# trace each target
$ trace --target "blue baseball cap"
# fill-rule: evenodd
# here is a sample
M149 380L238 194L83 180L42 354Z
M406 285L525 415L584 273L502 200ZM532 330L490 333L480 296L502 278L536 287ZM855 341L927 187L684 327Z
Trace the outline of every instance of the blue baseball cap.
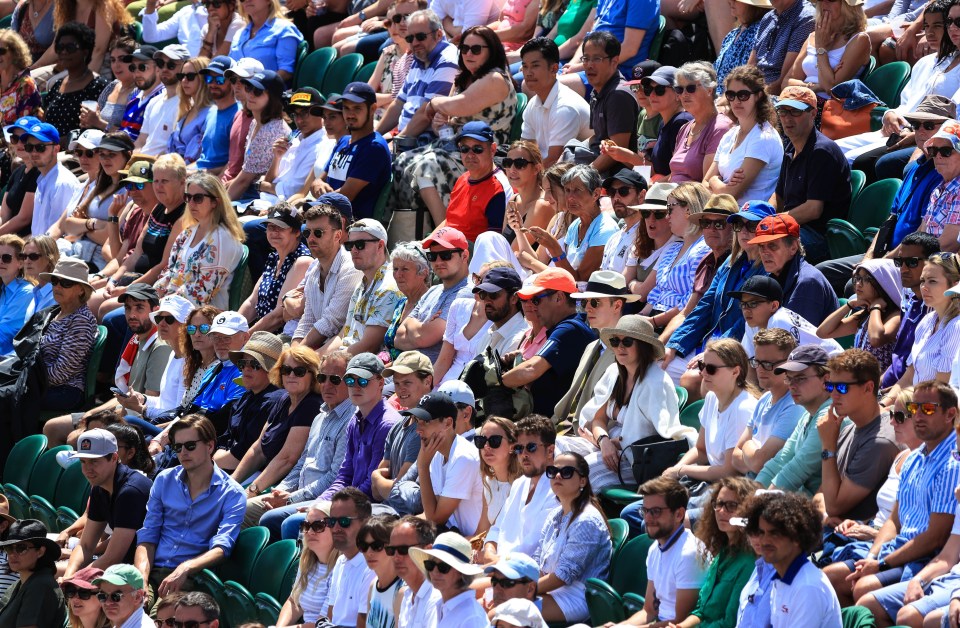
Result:
M213 58L210 62L207 67L202 70L201 74L223 75L228 70L234 67L234 60L227 56L221 55Z
M41 142L46 143L58 144L60 141L60 136L58 130L51 124L43 122L36 122L24 129L26 135L33 137Z
M728 217L726 222L731 222L737 218L748 221L758 222L769 216L776 214L776 210L769 202L758 200L750 200L743 204L739 212Z
M362 82L353 82L348 84L342 93L341 98L350 102L372 104L376 104L376 93L369 84Z
M494 142L494 135L492 129L488 124L482 121L472 121L465 124L457 136L458 140L464 138L470 138L482 142Z
M263 90L277 98L282 97L285 87L283 80L277 73L271 70L265 70L254 73L251 77L242 79L241 82Z
M8 133L15 129L20 129L26 131L33 125L41 122L39 119L33 116L25 116L20 118L13 124L6 126L4 130Z
M484 570L484 574L490 574L495 571L499 572L510 579L527 579L536 582L540 576L540 570L538 565L531 557L523 553L515 552L509 554L493 565L487 566Z
M343 194L336 192L330 192L321 195L314 201L310 205L311 207L322 204L330 205L337 209L343 217L346 223L352 222L353 218L351 201Z

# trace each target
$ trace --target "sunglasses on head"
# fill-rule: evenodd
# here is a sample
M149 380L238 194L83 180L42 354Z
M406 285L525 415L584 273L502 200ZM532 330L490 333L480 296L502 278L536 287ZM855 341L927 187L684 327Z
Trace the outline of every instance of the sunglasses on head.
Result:
M88 158L93 158L96 154L95 150L87 149L75 149L72 153L77 159L85 157Z
M641 88L644 94L649 97L651 95L655 94L658 96L664 96L667 92L670 87L657 84L648 84L642 84Z
M209 199L214 200L217 198L212 195L203 193L185 193L184 197L186 201L194 204L198 204L202 203L204 199Z
M190 72L186 73L177 73L176 76L177 80L180 81L186 80L191 81L195 80L199 74L198 72Z
M351 388L357 386L361 388L365 388L369 385L370 381L369 379L355 376L353 375L348 375L343 378L343 380L346 386Z
M226 83L226 79L223 75L215 76L217 75L205 74L204 79L206 84L211 85L211 84L221 86Z
M96 596L100 603L106 603L108 600L114 603L118 603L122 601L126 594L121 591L115 591L109 594L103 591L99 591Z
M469 53L473 55L477 55L481 54L482 50L489 47L485 45L475 44L474 45L460 44L459 49L461 55Z
M524 585L529 583L532 581L526 578L520 579L500 578L496 576L491 576L490 580L492 586L498 586L502 588L511 588L520 585Z
M611 336L608 342L612 348L618 348L621 346L628 349L634 346L634 344L640 342L634 338L630 337L623 337Z
M524 158L511 158L507 157L502 160L502 164L503 168L514 168L518 170L522 170L533 163L533 162Z
M908 118L907 121L915 130L922 128L924 130L929 131L937 130L942 123L937 121L929 120L912 120Z
M724 368L731 368L727 365L721 364L715 364L705 363L702 359L697 361L697 368L701 373L705 372L709 375L715 375L719 369Z
M458 254L463 252L462 249L455 249L446 251L434 252L429 251L425 253L426 257L429 262L436 262L438 258L443 261L449 261L453 259L454 254Z
M917 402L910 402L904 405L911 415L915 415L919 413L928 416L933 415L941 404L934 402L925 402L921 403Z
M930 146L926 148L931 157L937 157L938 155L944 158L950 158L954 153L954 148L951 146Z
M552 295L557 291L551 290L546 291L542 292L528 300L536 307L540 307L539 306L542 300Z
M413 43L414 40L421 42L425 41L430 35L430 33L422 33L409 34L404 37L405 41L409 44Z
M45 152L48 146L47 144L36 144L24 142L23 147L24 151L28 153L35 153L41 154Z
M335 386L339 386L344 380L343 376L336 375L328 375L323 373L319 373L316 377L317 381L321 384L325 384L329 380L330 384Z
M575 473L579 475L579 471L573 466L556 467L556 466L546 466L545 473L548 479L554 479L559 475L561 479L566 480L571 479Z
M162 60L154 60L155 63L159 69L166 69L173 70L177 69L181 62L177 61L169 61L165 62Z
M482 154L486 151L486 147L482 145L476 145L470 146L463 144L458 146L458 151L462 154L466 154L470 152L477 154Z
M699 225L702 230L713 229L719 231L725 231L729 223L724 219L711 220L709 219L699 219Z
M348 240L343 243L344 249L348 252L352 251L355 247L359 251L365 250L366 244L379 242L379 240L373 239L359 239L357 240Z
M55 52L59 54L64 53L72 53L80 50L80 45L76 43L68 43L64 44L59 44L55 45Z
M325 522L327 526L332 529L338 525L343 528L349 528L353 521L360 519L357 517L349 517L345 516L339 517L331 517L333 516L325 518Z
M243 83L243 85L245 92L254 96L258 98L264 94L264 90L262 88L256 87L251 84L247 83Z
M205 335L209 333L212 325L204 323L198 326L193 324L187 325L186 330L187 335L195 335L199 331L200 335Z
M36 261L40 260L43 256L38 253L31 253L27 254L25 253L19 253L18 257L22 262L28 259L31 261Z
M656 220L662 220L668 217L670 212L667 210L649 210L645 209L640 211L643 216L649 218L651 217Z
M305 533L308 531L315 533L320 533L327 529L327 523L325 519L321 519L312 522L304 521L300 523L300 530Z
M898 257L894 257L893 260L895 267L899 268L905 266L912 269L917 267L925 260L921 257L904 257L900 256Z
M840 382L824 381L824 388L827 393L832 393L835 389L838 394L844 395L848 393L851 386L858 385L865 383L860 381L850 382Z
M388 556L393 556L397 554L404 556L408 556L410 548L418 547L422 546L419 544L414 545L387 545L383 548Z
M281 365L279 369L281 375L286 376L293 375L297 377L302 377L306 376L309 371L308 367L302 366L291 367L286 365Z
M761 368L766 371L773 371L775 367L776 367L784 362L783 360L777 361L758 360L754 357L750 357L748 361L749 365L754 368Z
M256 371L263 370L262 367L258 361L252 358L242 358L234 361L234 363L238 369L242 371L248 367Z
M431 572L435 570L442 574L446 574L450 572L453 567L449 564L438 561L428 559L423 561L424 568L427 572Z
M521 444L515 444L512 448L512 452L516 455L520 455L524 453L534 453L539 449L539 444L535 442L530 442L525 445Z
M141 191L145 189L146 183L142 182L129 182L125 184L126 189L130 191L134 190Z
M166 323L172 325L178 322L176 318L172 315L168 314L158 314L154 317L157 324L162 323Z
M758 221L753 221L735 220L730 223L734 232L739 232L745 229L751 232L755 232L756 228L759 223Z
M90 599L96 595L96 591L88 589L81 589L75 586L69 585L62 588L64 598L71 599L78 597L85 601Z
M750 90L740 90L736 91L732 90L728 90L724 92L724 96L729 103L735 100L742 102L747 101L750 97L758 92Z
M56 287L58 286L67 289L71 288L79 284L78 282L71 280L60 278L61 277L52 276L49 281L52 286Z
M357 543L357 547L360 553L365 553L369 550L372 550L374 552L380 552L384 550L386 544L381 541L375 541L369 542L358 540Z
M499 449L503 442L505 436L501 435L495 435L488 437L478 435L474 437L474 443L478 450L482 450L485 446L489 445L491 449Z
M179 454L185 448L189 452L194 451L202 441L200 440L193 440L180 443L171 444L171 448L175 453Z

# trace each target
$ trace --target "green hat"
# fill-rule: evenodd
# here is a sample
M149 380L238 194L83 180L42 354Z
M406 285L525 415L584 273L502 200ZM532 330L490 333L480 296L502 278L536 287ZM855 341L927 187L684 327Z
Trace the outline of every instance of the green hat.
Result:
M152 183L153 179L152 164L147 161L136 161L131 164L129 168L125 170L120 170L119 173L124 177L120 182L127 183Z
M107 568L101 576L93 580L92 584L98 585L102 582L106 582L116 586L130 585L135 590L142 590L144 587L144 581L142 573L134 566L127 564L116 564Z

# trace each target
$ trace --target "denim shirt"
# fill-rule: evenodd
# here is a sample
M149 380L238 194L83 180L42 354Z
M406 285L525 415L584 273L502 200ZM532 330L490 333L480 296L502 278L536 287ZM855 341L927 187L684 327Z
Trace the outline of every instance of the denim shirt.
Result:
M756 567L740 594L740 603L737 626L764 627L771 625L771 614L770 597L772 590L772 584L776 571L773 566L765 562L761 557L756 560Z

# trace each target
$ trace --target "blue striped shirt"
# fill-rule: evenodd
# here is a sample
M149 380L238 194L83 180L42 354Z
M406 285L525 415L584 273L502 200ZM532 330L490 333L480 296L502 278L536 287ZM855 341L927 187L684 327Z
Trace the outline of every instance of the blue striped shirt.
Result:
M928 528L930 513L954 514L957 509L957 501L954 494L954 489L960 480L960 463L954 454L957 443L955 436L951 432L933 451L928 453L926 443L910 454L902 469L898 491L898 513L900 524L899 536L907 540L911 539Z
M427 64L416 57L396 98L404 104L398 125L399 129L402 133L412 117L422 104L436 96L450 96L453 82L458 72L458 48L446 41L440 41L428 55Z
M654 310L667 311L675 307L682 309L692 294L697 267L702 259L710 252L710 248L701 237L680 256L680 252L683 242L677 242L664 251L657 263L656 270L656 285L651 291L648 297L648 303L652 304Z

